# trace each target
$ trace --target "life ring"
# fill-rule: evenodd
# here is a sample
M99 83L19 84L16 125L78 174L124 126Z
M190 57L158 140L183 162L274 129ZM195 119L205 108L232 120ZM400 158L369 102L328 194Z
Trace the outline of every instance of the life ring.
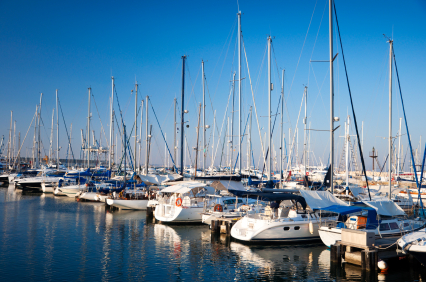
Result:
M219 204L216 204L214 207L214 211L217 212L215 211L222 212L223 212L223 206Z
M177 198L175 203L177 207L178 205L178 207L182 206L182 199L181 198Z
M309 172L306 172L306 175L309 176Z

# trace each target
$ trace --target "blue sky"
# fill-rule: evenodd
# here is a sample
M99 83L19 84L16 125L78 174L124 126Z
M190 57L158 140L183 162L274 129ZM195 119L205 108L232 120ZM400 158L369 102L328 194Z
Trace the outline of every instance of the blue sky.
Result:
M45 1L2 1L0 5L0 68L2 105L0 131L7 141L11 109L17 124L17 130L24 136L29 126L41 93L43 93L43 142L47 147L52 112L55 102L55 89L59 89L59 94L68 128L73 124L73 150L78 155L81 143L79 130L86 129L87 105L87 87L92 88L99 114L92 101L92 125L99 139L102 124L108 136L108 101L111 91L111 76L114 76L119 100L128 126L132 124L134 117L134 96L130 94L137 79L139 86L139 97L149 95L169 143L173 134L173 98L177 97L180 105L181 56L187 54L186 102L190 127L187 133L191 148L195 146L197 113L197 103L201 102L201 60L205 60L205 72L210 96L206 107L207 124L213 125L212 108L217 111L217 124L219 131L224 117L232 73L237 70L236 44L236 23L238 8L236 1L82 1L65 2ZM426 100L423 82L426 76L426 23L426 1L336 1L336 5L358 122L364 121L364 145L366 153L374 146L379 150L379 161L383 161L387 153L387 141L382 139L388 132L388 45L383 35L393 36L398 65L413 144L417 147L421 134L426 139L424 122L426 114L423 108ZM309 60L328 60L328 0L312 1L239 1L239 7L242 12L242 29L258 113L262 137L267 127L267 69L265 53L268 35L273 36L273 82L275 86L272 96L274 114L279 95L281 69L286 69L285 94L288 111L284 113L286 139L290 125L294 133L304 86L308 85L308 119L313 129L329 129L329 88L328 63L309 63ZM340 49L335 40L335 52L339 53L335 65L335 115L341 117L340 127L350 107ZM317 160L327 163L329 138L326 132L311 133L311 148ZM253 104L246 63L243 59L243 119L246 120L249 108ZM156 163L164 162L164 144L156 122L152 119L155 140L151 159ZM393 134L397 133L399 120L402 114L398 93L394 91L393 108ZM260 145L256 122L253 117L253 140L256 166L259 159ZM30 152L33 133L30 129L22 153ZM62 120L60 145L65 148L67 143ZM336 138L337 163L342 149L341 138ZM299 147L301 156L303 126L300 119ZM274 134L274 147L279 149L278 134ZM221 146L216 156L216 165L220 160ZM336 136L342 135L344 130L338 129ZM212 138L210 128L207 132L207 138ZM408 142L404 135L404 152ZM102 135L102 144L109 140Z

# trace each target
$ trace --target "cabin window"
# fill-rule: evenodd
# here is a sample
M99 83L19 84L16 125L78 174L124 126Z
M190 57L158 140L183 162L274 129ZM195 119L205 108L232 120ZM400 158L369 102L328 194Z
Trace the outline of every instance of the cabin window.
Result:
M380 231L385 231L390 230L389 224L387 223L383 223L385 224L380 224Z
M300 226L296 226L295 225L294 230L300 230Z
M409 225L409 223L404 223L404 227L408 227Z
M389 223L390 227L392 230L397 229L399 229L398 224L396 222L393 222Z
M238 199L238 203L243 203L242 199Z
M283 228L285 232L286 231L290 230L290 227L285 227Z

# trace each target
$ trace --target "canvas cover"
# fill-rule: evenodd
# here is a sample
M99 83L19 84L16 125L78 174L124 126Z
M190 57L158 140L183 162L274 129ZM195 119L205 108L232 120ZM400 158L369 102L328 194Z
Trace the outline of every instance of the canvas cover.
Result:
M384 216L391 216L406 215L404 211L396 204L392 201L386 200L379 200L375 201L363 201L365 204L375 209L379 215Z
M182 176L178 174L157 175L155 174L149 174L147 175L140 175L141 180L146 184L149 185L160 185L170 181L174 181L182 178Z
M194 183L182 185L181 184L170 186L161 190L161 193L178 193L182 194L190 192L193 189L198 188L202 188L206 186L206 184L199 182L194 182Z
M241 181L235 181L217 180L219 181L214 181L210 186L217 190L226 191L233 190L246 191L246 190Z
M332 195L330 192L326 191L316 191L300 190L301 195L305 198L306 201L310 208L314 210L329 207L335 205L345 206L349 206L348 204Z

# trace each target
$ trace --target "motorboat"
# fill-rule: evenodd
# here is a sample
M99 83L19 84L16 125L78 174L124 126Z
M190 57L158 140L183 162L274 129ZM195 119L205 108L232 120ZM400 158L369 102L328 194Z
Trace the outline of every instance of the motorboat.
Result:
M286 243L319 240L318 228L321 216L319 212L314 210L312 205L308 211L306 201L304 197L290 193L270 193L252 192L251 195L270 202L270 205L265 207L264 212L259 213L252 211L235 223L231 230L231 236L237 240L255 242L281 242ZM329 196L323 198L330 203L337 203L341 201L333 197L327 192ZM330 220L336 220L338 216L330 216ZM291 201L295 202L294 206Z
M396 236L417 230L423 227L425 222L419 219L408 219L405 213L397 204L390 200L377 200L375 201L363 201L361 205L348 206L347 204L343 205L335 205L321 208L323 212L338 214L339 216L338 220L333 221L322 219L319 234L323 243L329 247L341 239L341 235L342 229L350 229L370 231L375 233L376 238L381 238L391 236Z
M403 252L413 255L423 266L426 266L426 228L424 228L419 230L405 235L398 239L397 243Z
M154 215L156 220L166 223L201 223L203 219L201 215L204 209L205 195L214 193L214 188L208 186L204 183L193 181L187 181L180 184L170 186L164 189L160 193L162 196L158 198L158 204L155 209Z

